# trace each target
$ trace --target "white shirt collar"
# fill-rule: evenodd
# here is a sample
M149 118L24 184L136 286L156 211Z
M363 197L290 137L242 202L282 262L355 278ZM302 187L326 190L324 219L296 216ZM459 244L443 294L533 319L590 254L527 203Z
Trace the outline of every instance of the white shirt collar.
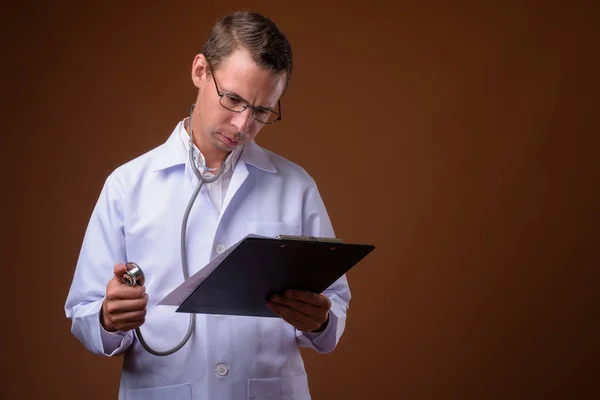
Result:
M189 139L186 130L184 138L187 140L182 140L180 129L182 129L183 121L179 121L167 140L158 149L158 151L152 162L152 171L157 172L171 167L184 165L189 162L189 157L186 149ZM244 145L243 149L239 150L239 161L237 157L232 157L232 165L242 162L246 164L251 165L266 172L278 173L271 159L271 152L261 147L253 140Z
M232 152L230 152L225 161L225 169L224 173L227 173L229 171L233 171L239 159L243 149L244 145L236 147ZM196 158L195 157L196 165L203 174L212 175L218 171L206 171L203 166L207 165L206 164L205 158L201 152L194 143L192 143L195 152ZM190 117L185 117L180 126L179 135L184 145L187 153L189 151L189 135L185 127Z

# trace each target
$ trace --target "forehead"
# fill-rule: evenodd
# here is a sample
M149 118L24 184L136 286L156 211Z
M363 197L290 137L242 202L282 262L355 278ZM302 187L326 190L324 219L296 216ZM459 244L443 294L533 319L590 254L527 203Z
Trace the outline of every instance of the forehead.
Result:
M283 93L286 80L286 72L275 74L256 65L247 51L243 50L236 50L234 53L222 62L218 69L214 71L217 82L220 90L237 94L254 105L259 106L274 107Z

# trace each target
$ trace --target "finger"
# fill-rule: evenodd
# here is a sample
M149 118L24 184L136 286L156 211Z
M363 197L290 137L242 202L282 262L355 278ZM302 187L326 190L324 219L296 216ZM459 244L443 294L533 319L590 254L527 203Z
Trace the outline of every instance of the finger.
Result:
M296 300L323 308L329 309L331 306L331 302L329 298L325 295L308 291L294 290L286 290L284 293L285 297Z
M113 300L109 299L106 304L105 308L107 313L111 315L121 313L145 310L147 305L147 295L145 295L144 298L139 299L127 300Z
M301 331L306 331L310 330L306 325L290 317L282 316L281 316L283 320L290 324L291 325L295 328Z
M320 325L319 318L314 316L305 314L302 312L286 305L278 303L268 303L268 306L275 312L279 315L292 321L296 321L300 324L305 325L316 326Z
M107 290L107 297L114 300L133 299L139 299L143 298L146 294L146 290L144 286L139 286L131 287L124 284L118 283L115 281L110 281Z
M283 296L276 295L272 297L272 301L277 304L281 304L308 316L313 318L318 319L322 318L328 311L328 309L319 307L299 300L296 300Z
M274 312L285 321L300 331L305 332L318 328L318 324L314 323L306 323L295 318L293 314L289 314L284 311L273 309Z
M117 313L110 316L111 322L116 326L120 326L125 324L130 323L144 319L146 315L146 310L145 310L131 311L133 312Z
M114 269L114 277L117 281L122 282L123 276L127 271L127 269L125 265L121 263L117 263L119 264L115 264Z

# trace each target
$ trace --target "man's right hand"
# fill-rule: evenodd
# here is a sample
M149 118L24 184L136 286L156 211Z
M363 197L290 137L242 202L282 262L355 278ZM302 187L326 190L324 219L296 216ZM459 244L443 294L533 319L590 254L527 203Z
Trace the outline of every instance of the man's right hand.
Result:
M145 292L145 286L137 286L131 287L123 283L122 278L127 270L124 264L116 264L114 267L114 277L107 283L106 296L102 304L101 323L104 329L109 332L122 331L127 331L137 328L145 322L146 306L148 302L148 296Z

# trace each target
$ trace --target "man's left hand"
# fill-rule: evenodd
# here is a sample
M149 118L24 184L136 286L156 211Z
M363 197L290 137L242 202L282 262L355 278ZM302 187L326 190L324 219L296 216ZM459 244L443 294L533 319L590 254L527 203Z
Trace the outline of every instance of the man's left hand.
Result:
M319 332L324 330L329 319L329 311L331 307L331 301L326 295L306 291L292 290L287 290L283 296L277 295L272 296L271 301L267 302L267 306L274 312L297 329L303 332Z

